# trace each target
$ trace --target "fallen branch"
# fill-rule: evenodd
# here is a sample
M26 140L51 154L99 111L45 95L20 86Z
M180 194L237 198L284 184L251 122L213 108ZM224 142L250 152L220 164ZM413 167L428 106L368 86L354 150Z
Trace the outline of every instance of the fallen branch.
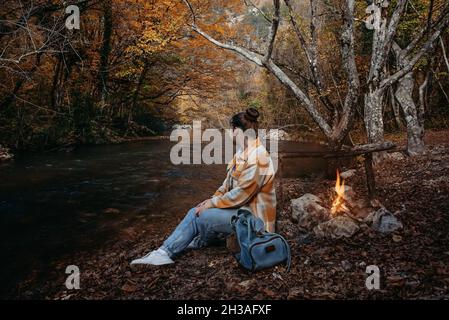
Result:
M395 144L387 141L387 142L368 144L351 147L343 146L341 150L333 152L329 150L315 151L300 150L296 151L285 151L279 152L283 159L289 158L312 157L335 158L354 157L354 156L370 154L374 152L389 151L393 150L396 151L402 151L402 149L397 149Z

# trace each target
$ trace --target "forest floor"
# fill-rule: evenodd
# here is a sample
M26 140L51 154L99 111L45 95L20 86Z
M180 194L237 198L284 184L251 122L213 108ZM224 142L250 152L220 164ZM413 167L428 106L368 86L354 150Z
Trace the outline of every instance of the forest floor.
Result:
M425 138L430 152L421 157L388 160L376 167L378 199L388 210L395 213L405 227L393 233L383 234L375 231L369 227L361 228L353 237L334 240L312 237L306 242L300 240L298 228L291 220L290 200L311 192L325 199L326 205L330 205L335 181L325 180L321 177L313 177L305 179L283 179L285 201L282 209L278 211L278 231L286 237L292 249L293 262L290 274L281 266L252 274L240 268L225 247L214 247L186 252L175 264L161 267L145 266L130 267L129 262L159 245L183 216L168 222L164 230L155 230L124 238L93 253L81 253L70 261L83 261L80 290L67 291L64 286L66 275L62 272L69 261L61 261L56 271L38 286L33 279L20 285L16 298L67 299L418 299L449 298L449 131L428 131ZM377 265L381 272L380 290L368 290L365 285L367 265ZM366 197L365 175L360 165L356 175L347 181L360 197ZM404 137L389 137L399 144L404 144Z

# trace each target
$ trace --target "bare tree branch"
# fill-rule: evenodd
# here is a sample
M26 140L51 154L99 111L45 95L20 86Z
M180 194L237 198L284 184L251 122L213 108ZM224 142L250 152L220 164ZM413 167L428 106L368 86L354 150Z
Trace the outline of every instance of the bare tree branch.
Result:
M274 14L271 25L268 40L269 38L269 42L268 46L267 51L264 57L263 62L266 63L270 60L274 46L274 44L276 36L280 21L280 0L273 0L274 10Z
M258 65L266 68L283 84L292 90L297 99L301 101L303 105L312 118L318 125L326 136L330 137L332 132L331 128L324 118L321 115L313 103L308 97L288 76L285 72L270 59L266 63L262 55L250 51L244 48L229 44L223 43L215 39L203 31L193 23L191 28L196 32L215 45L221 48L238 53L239 54L249 60ZM194 14L194 11L191 5L189 4L190 11ZM189 0L182 0L187 4Z
M418 61L422 58L424 54L428 53L433 47L435 42L440 36L443 31L449 26L449 10L444 10L442 19L438 19L439 23L434 27L435 31L433 33L415 54L413 57L406 57L410 61L404 67L392 75L380 82L380 88L384 88L394 83L411 71ZM405 51L400 53L403 58L407 53L406 48Z
M262 16L265 20L271 23L272 20L264 13L266 12L264 12L250 0L243 0L243 3L247 6L249 7L250 6L256 9Z
M384 47L382 53L382 59L386 59L391 49L391 46L394 38L400 21L405 9L408 0L399 0L393 13L390 22L388 26L386 37L384 43Z
M316 108L313 103L301 89L280 69L274 62L270 60L267 66L266 64L267 69L271 71L278 79L282 83L292 90L295 95L303 104L305 108L308 112L312 118L318 125L326 136L330 137L332 133L332 129L326 121L321 115Z
M442 51L443 56L446 66L448 70L449 73L449 62L446 52L445 48L444 43L441 36L439 36L439 41Z
M14 59L10 58L1 58L0 56L0 62L19 64L20 64L22 60L30 56L45 53L61 53L61 51L59 50L45 50L42 48L38 48L34 51L32 51L25 53Z
M186 5L191 13L192 18L193 20L193 24L196 25L196 16L192 6L189 1L185 0L182 1L186 4Z
M317 11L316 5L317 1L315 0L310 0L310 12L311 16L310 23L309 29L310 27L310 33L311 41L310 50L312 63L312 67L317 76L316 82L317 81L318 82L318 86L321 87L322 85L322 81L320 75L318 71L318 61L319 57L318 52L317 33L316 28L317 30L316 23L316 9Z
M445 15L449 9L449 3L446 3L437 19L432 23L431 21L431 17L433 14L433 7L429 8L429 12L427 21L426 26L421 29L412 41L408 44L406 48L403 49L402 54L406 55L410 54L423 39L425 36L429 34L431 30L435 28L435 26L436 26L441 23L445 16ZM418 13L418 12L415 7L411 4L415 12Z
M203 31L197 26L195 25L191 25L192 29L196 32L215 45L224 49L225 49L236 52L244 57L260 66L264 66L263 60L263 56L254 52L248 50L244 48L231 44L223 43L215 39Z
M309 69L313 79L312 83L316 89L320 100L327 109L331 111L335 108L331 101L324 95L325 89L323 88L323 84L321 75L317 65L317 60L316 39L310 46L307 42L294 16L292 6L290 0L284 0L285 3L288 9L291 24L295 33L306 56L308 63ZM314 21L311 25L311 29L314 28ZM315 45L315 49L311 48ZM315 32L311 32L315 34L315 38L316 36Z

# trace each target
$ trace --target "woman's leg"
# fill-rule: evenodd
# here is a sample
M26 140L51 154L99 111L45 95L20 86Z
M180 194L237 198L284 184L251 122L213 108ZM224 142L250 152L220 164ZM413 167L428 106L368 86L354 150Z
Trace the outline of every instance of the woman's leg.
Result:
M237 214L237 209L222 209L214 208L208 209L202 212L198 218L195 214L195 208L192 208L173 232L165 241L161 247L172 258L183 251L197 235L201 235L201 241L207 244L212 242L222 235L226 235L232 233L231 222L232 216Z
M232 233L232 229L231 222L233 216L237 214L238 209L226 209L213 208L205 210L198 218L197 224L199 228L199 232L202 242L207 245L212 244L218 241L224 240L225 236L226 236Z
M194 237L198 235L198 229L196 221L195 208L191 208L181 222L178 225L168 238L166 239L161 247L164 250L169 254L170 258L179 253L187 247L193 239Z

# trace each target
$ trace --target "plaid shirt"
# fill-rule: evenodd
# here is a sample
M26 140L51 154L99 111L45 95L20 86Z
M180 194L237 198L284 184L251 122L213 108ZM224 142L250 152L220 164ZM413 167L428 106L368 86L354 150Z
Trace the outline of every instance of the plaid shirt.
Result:
M215 208L236 208L245 207L250 209L254 215L260 218L264 221L266 230L270 232L275 232L276 206L276 197L274 185L274 167L270 155L257 138L256 142L243 151L235 154L232 160L228 165L227 170L227 175L221 187L216 191L211 200Z

